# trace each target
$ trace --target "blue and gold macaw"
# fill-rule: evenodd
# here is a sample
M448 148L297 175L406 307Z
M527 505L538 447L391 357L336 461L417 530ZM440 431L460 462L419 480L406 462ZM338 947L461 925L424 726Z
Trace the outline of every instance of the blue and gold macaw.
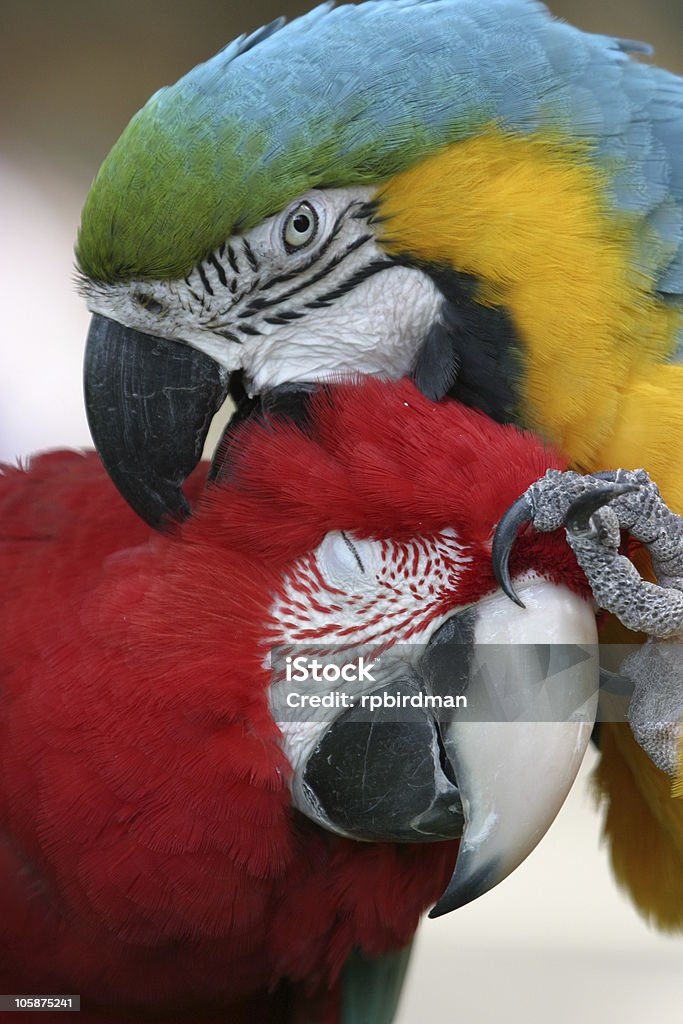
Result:
M199 460L211 418L229 393L237 401L239 421L300 388L341 374L410 375L429 398L451 395L503 422L529 426L558 447L579 472L644 466L675 511L683 507L683 79L641 61L642 45L582 32L553 18L536 0L370 0L358 6L322 6L288 24L282 19L234 43L154 95L128 126L100 169L85 205L76 251L83 289L93 316L86 352L86 400L95 442L115 483L137 511L154 526L186 509L181 485ZM598 786L607 804L606 826L616 873L643 912L665 928L683 926L683 805L671 797L671 779L651 762L625 726L603 726Z

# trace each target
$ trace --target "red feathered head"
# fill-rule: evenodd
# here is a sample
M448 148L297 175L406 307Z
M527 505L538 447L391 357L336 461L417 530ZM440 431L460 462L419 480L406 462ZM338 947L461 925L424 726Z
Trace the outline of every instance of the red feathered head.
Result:
M212 537L212 543L243 551L261 562L281 567L314 549L331 530L353 532L357 537L392 538L399 541L452 528L462 543L481 555L471 593L479 597L495 585L488 558L493 531L502 514L523 491L549 468L565 468L562 460L533 434L495 423L483 414L453 401L430 402L409 381L389 382L366 378L320 391L311 401L309 424L301 427L285 420L245 424L232 435L227 455L230 462L229 481L205 491L196 520L185 526L185 533ZM585 581L562 537L535 537L531 544L522 542L517 549L519 572L537 567L576 590L585 590Z

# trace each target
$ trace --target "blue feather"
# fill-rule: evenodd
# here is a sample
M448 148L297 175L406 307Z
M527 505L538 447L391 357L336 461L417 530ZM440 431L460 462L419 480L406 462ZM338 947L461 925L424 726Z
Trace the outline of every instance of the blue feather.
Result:
M663 217L668 233L659 239L658 208L683 203L683 79L630 57L646 51L638 43L585 33L553 18L537 0L368 0L359 6L325 4L288 24L281 19L233 43L170 87L158 92L134 120L104 165L85 210L78 254L83 266L110 277L126 272L147 276L172 276L238 229L250 227L310 187L379 183L445 144L474 134L493 121L514 134L550 130L588 143L593 157L613 178L611 193L614 209L640 221L649 240L642 246L643 270L669 298L682 297L683 234L671 252L671 216ZM95 218L116 218L118 254L94 252L112 233ZM135 153L135 148L155 151L153 162ZM147 180L139 168L152 165Z

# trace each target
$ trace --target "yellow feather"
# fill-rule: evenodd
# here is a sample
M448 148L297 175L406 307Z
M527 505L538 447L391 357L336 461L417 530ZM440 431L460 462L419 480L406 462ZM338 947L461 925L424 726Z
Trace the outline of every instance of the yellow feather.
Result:
M683 802L671 799L671 781L664 773L657 769L635 741L628 726L624 724L602 723L600 737L601 757L594 776L594 786L597 797L606 804L604 833L609 842L612 866L618 882L628 890L641 913L660 928L669 931L683 931Z
M627 380L619 401L614 431L604 444L600 454L600 468L612 468L616 466L627 468L645 468L657 483L665 499L676 512L683 514L683 365L662 363L641 368L639 375L633 375Z
M683 389L677 402L671 382L666 387L668 402L674 406L661 433L655 437L661 414L649 422L648 434L632 448L633 430L621 407L625 400L630 414L641 400L642 381L671 354L683 317L653 295L653 282L636 269L639 240L634 223L610 210L606 196L606 176L591 162L587 146L537 135L512 136L492 127L480 136L452 144L389 181L379 194L385 247L476 276L481 283L480 302L503 305L512 315L527 356L522 398L524 420L559 446L584 471L607 467L614 451L626 452L628 466L646 464L651 445L671 445L671 420L683 425Z

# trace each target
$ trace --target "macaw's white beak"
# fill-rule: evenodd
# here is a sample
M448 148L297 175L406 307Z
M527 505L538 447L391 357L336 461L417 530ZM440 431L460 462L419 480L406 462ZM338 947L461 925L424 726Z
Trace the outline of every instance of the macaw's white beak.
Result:
M531 852L549 828L572 786L589 741L597 709L599 674L595 616L589 604L565 588L542 580L516 586L525 606L520 608L500 593L474 607L473 657L466 710L443 730L444 745L455 770L466 823L454 872L448 887L429 915L435 918L477 899L509 875Z

